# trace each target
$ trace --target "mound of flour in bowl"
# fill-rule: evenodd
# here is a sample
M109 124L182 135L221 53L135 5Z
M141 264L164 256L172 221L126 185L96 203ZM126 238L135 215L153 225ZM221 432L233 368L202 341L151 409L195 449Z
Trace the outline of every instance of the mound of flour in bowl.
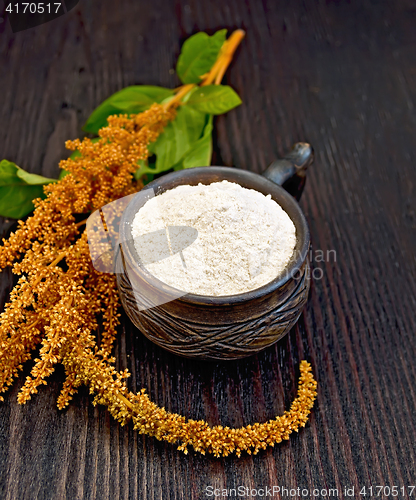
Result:
M147 270L163 282L184 292L211 296L232 295L250 291L268 283L281 273L287 265L293 253L296 242L296 231L293 222L284 210L270 196L225 180L207 185L200 184L196 186L182 185L167 191L147 201L135 216L132 225L132 235L139 256L152 255L151 261L142 260ZM180 241L171 242L171 226L185 226L193 228L196 236L190 244L189 234L184 231L182 243L180 231L177 236ZM145 237L149 234L163 234L168 227L166 242L169 247L168 251L162 249L161 239ZM172 252L173 242L175 247L184 250Z

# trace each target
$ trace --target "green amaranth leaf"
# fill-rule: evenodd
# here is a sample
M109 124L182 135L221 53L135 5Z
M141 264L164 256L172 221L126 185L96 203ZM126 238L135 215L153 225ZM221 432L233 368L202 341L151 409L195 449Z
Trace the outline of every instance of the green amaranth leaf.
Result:
M200 32L187 39L184 43L177 62L176 71L180 79L184 84L191 83L200 83L201 79L200 77L210 71L218 56L220 50L225 41L227 30L223 29L216 32L214 35L210 36L204 32Z
M153 174L155 173L155 169L154 165L150 166L148 160L138 160L137 165L138 163L139 167L133 174L135 179L138 180L145 174L153 180Z
M44 177L40 175L34 174L27 172L19 167L17 167L17 171L16 173L17 177L23 181L27 184L32 185L44 185L49 183L56 182L56 179L52 179Z
M51 179L35 174L31 174L25 171L12 162L3 159L0 163L0 215L4 217L9 217L17 219L22 218L33 210L34 206L32 201L36 198L44 198L43 186L56 181L55 179Z
M212 154L212 141L213 119L213 115L207 115L207 122L204 129L203 134L192 146L182 159L174 166L174 170L178 170L202 166L210 166Z
M169 123L166 127L163 132L154 143L149 144L149 151L156 155L155 171L153 173L161 172L172 168L187 152L196 141L201 137L206 121L206 115L185 105L178 108L176 119Z
M140 85L127 87L117 92L111 96L95 109L88 119L84 127L84 131L98 134L99 129L106 126L108 116L116 114L128 114L139 113L146 110L155 102L159 103L168 97L173 96L173 90L164 87Z
M242 103L241 99L238 95L230 86L224 85L207 85L194 90L187 101L187 105L199 111L204 113L218 115L229 111Z

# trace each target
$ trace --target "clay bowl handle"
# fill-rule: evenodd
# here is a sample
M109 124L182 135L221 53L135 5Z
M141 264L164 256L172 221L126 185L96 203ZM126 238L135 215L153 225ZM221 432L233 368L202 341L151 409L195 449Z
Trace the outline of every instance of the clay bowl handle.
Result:
M313 149L310 144L301 142L293 145L291 151L282 159L275 160L263 173L262 175L277 184L281 186L297 200L299 200L303 191L306 180L306 169L313 163L314 157Z

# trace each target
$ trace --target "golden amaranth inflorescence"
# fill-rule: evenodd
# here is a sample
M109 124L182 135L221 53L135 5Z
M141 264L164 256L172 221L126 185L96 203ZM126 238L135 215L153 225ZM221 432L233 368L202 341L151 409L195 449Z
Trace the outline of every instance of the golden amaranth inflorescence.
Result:
M143 186L133 178L139 160L148 158L148 144L156 138L175 114L176 103L172 106L154 104L145 113L129 116L113 116L108 119L108 126L100 130L100 140L93 143L90 139L67 141L67 147L80 153L77 158L62 161L60 166L70 173L58 182L45 187L47 199L35 201L35 212L25 222L19 221L19 228L0 246L0 269L12 264L14 273L20 277L0 318L0 393L6 391L35 348L39 346L39 355L18 396L19 404L27 402L58 364L62 362L67 376L57 403L59 408L66 407L79 386L86 383L94 396L94 402L106 405L113 416L123 425L130 420L138 431L172 443L180 442L179 448L186 453L188 445L202 453L208 452L223 457L234 451L239 457L242 451L256 453L261 449L289 438L290 433L305 425L316 396L316 384L308 362L302 361L298 394L289 411L271 421L238 429L219 426L211 427L204 421L187 420L182 416L170 413L151 402L143 390L138 394L131 393L123 380L129 376L128 370L117 372L111 353L119 320L119 299L114 275L101 273L94 269L90 258L84 221L77 222L77 214L87 214L110 202L133 193ZM95 333L100 323L103 331L99 343Z
M93 143L90 139L67 141L67 147L80 153L77 158L62 161L60 165L70 173L58 182L45 187L46 200L35 200L35 212L25 222L19 221L19 229L9 237L0 248L0 268L13 264L13 272L21 277L11 293L10 300L0 318L0 392L7 390L25 361L31 357L31 351L40 344L39 356L19 395L19 403L25 403L52 372L56 363L61 362L64 352L77 346L90 347L96 356L109 362L118 320L119 301L114 276L97 272L92 266L83 222L77 222L76 214L86 214L114 200L128 195L141 188L142 184L134 180L133 174L137 169L137 161L148 157L148 144L156 139L165 126L175 115L175 109L154 104L150 109L140 114L129 117L125 115L109 117L107 127L100 129L100 140ZM58 403L61 408L67 405L76 388L76 373L66 367L67 378ZM100 315L103 322L104 333L99 347L92 332L97 329Z

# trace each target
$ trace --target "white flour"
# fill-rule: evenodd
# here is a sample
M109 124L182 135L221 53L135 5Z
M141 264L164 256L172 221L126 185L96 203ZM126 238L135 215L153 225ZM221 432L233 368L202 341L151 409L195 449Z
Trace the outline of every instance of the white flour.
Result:
M293 253L296 242L295 226L287 214L271 197L227 181L204 185L181 185L149 200L137 213L132 224L132 233L137 251L147 269L160 280L175 288L188 293L212 296L232 295L253 290L271 281L285 269ZM192 235L189 231L169 230L169 241L166 235L166 229L172 226L187 226L194 229Z

